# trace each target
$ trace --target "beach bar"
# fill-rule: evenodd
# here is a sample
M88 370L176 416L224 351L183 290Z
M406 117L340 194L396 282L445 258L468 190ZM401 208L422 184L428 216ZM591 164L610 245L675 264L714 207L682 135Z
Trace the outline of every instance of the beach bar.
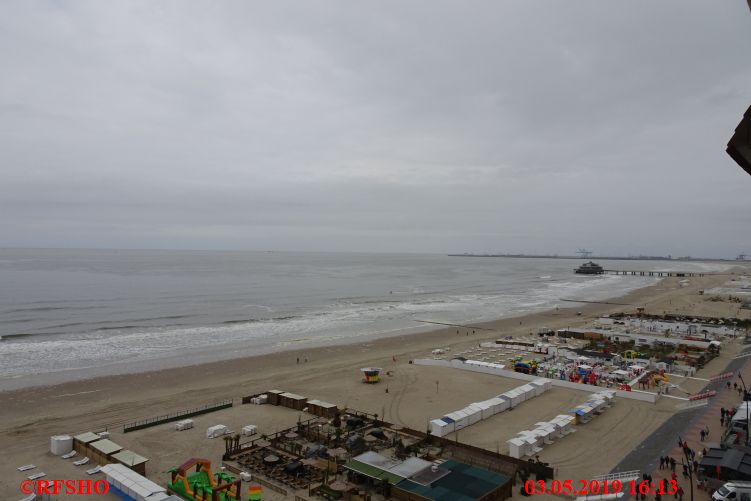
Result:
M104 465L115 462L112 456L123 449L121 446L107 439L103 439L98 441L90 443L88 446L88 452L87 456L93 461L100 465Z
M292 409L301 411L305 408L307 401L307 397L291 393L283 393L279 395L279 405Z
M280 405L280 395L284 394L285 392L281 390L271 390L267 392L268 398L268 403L272 405Z
M135 453L135 452L128 450L123 450L111 455L113 462L121 464L138 473L145 476L146 474L146 463L148 459Z
M318 400L308 400L307 403L307 412L320 417L324 417L330 419L334 418L338 412L338 408L336 404L334 404Z

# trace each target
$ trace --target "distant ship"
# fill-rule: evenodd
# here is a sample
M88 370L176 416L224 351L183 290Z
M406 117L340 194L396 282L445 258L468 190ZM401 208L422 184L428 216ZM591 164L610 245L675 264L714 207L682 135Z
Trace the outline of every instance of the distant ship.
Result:
M604 269L600 265L590 261L583 264L578 268L573 271L577 274L604 274Z

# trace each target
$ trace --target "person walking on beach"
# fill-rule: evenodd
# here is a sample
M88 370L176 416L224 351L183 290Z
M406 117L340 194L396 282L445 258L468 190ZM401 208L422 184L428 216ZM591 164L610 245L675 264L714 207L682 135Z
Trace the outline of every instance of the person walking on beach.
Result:
M700 430L700 441L703 442L705 438L705 432L702 428L702 430Z
M660 464L659 469L662 470L664 466L665 460L665 458L661 456L660 459Z
M669 458L671 469L672 470L674 479L675 479L675 472L676 460L673 458L671 457Z
M684 493L683 487L679 486L676 492L677 498L680 500L678 501L682 501Z
M722 417L724 417L726 412L726 409L723 407L722 406L720 410L721 416Z

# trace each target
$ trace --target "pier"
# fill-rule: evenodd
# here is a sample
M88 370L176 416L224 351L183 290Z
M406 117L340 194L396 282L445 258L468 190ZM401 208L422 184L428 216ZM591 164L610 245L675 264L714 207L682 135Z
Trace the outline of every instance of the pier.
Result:
M605 269L602 273L608 274L621 275L644 276L671 277L704 277L706 274L702 272L674 271L645 271L623 270L615 270Z

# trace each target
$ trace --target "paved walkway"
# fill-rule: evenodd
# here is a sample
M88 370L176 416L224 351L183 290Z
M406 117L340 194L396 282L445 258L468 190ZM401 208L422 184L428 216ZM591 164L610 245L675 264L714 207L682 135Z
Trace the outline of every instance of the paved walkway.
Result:
M690 500L689 480L682 477L681 458L685 457L683 451L678 446L679 437L688 442L689 447L698 453L709 444L718 444L722 433L720 422L720 407L728 408L737 406L741 399L737 391L726 389L726 380L707 384L702 391L715 390L719 393L711 399L708 406L686 411L677 412L622 460L612 471L616 472L634 470L651 473L654 481L670 478L670 469L659 470L659 458L666 455L676 459L677 463L676 471L678 475L678 481L685 491L684 500ZM736 375L740 369L745 381L751 381L751 365L747 364L748 358L732 360L723 372L732 372ZM694 483L694 500L699 501L706 501L710 499L709 493L699 490ZM700 441L700 429L710 429L710 434L704 443ZM739 378L733 377L728 381L740 384Z

